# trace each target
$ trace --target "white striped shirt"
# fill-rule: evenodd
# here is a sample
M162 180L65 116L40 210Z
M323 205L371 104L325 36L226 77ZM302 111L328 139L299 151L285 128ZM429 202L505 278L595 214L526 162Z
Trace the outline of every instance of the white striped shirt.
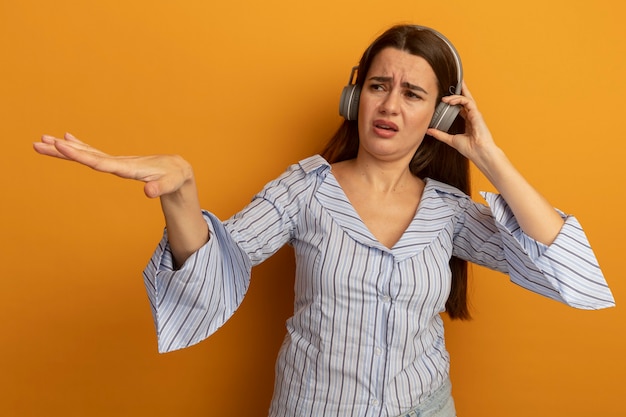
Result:
M418 210L401 239L390 249L378 242L360 219L331 172L330 165L318 155L295 164L264 188L245 209L223 223L210 213L204 212L212 238L179 269L174 271L166 233L143 274L157 330L160 353L175 350L200 342L218 329L238 308L248 287L251 267L265 260L285 244L293 245L297 259L294 314L287 322L287 334L278 356L274 396L270 411L270 417L317 416L395 416L418 405L445 381L449 373L449 357L445 347L442 317L451 284L449 258L453 255L509 274L512 281L532 291L578 308L595 309L614 306L614 300L581 227L575 217L563 215L566 223L552 245L546 246L524 235L503 199L497 194L482 193L490 207L475 202L455 188L427 178Z

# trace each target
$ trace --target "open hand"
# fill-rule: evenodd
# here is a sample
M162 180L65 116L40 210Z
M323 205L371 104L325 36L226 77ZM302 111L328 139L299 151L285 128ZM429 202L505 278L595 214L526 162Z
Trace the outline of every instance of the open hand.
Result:
M34 150L40 154L76 162L89 167L97 171L113 174L122 178L138 180L145 182L144 191L148 197L153 198L176 192L187 182L193 180L193 173L190 164L181 157L176 155L128 156L111 156L79 140L67 132L62 139L47 135L42 136L41 142L34 143Z

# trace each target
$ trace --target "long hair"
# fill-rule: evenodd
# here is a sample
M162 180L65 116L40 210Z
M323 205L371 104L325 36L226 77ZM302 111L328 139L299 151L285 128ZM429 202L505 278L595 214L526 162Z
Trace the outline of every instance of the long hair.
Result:
M356 84L362 88L373 60L381 50L390 47L421 57L427 61L436 75L438 83L438 98L436 102L440 102L442 97L452 94L454 87L459 83L455 59L448 45L433 32L423 27L410 25L398 25L389 29L380 36L366 49L360 60ZM409 165L411 172L421 179L428 177L454 186L468 195L470 191L469 161L453 148L426 134ZM359 146L358 122L345 120L326 145L321 153L328 162L333 163L356 158ZM450 295L446 303L446 311L452 319L470 319L467 297L467 262L453 256L449 262L452 274L452 283ZM452 134L465 132L465 121L459 116L448 131Z

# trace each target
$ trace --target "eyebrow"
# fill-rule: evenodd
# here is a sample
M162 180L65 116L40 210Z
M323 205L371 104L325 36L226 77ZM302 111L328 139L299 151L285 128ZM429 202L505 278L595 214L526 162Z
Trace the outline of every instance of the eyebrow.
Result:
M419 86L412 84L408 82L403 82L401 85L402 87L423 92L424 94L428 94L428 92L423 88ZM371 80L379 82L388 82L392 81L392 77L378 76L373 76L369 78Z

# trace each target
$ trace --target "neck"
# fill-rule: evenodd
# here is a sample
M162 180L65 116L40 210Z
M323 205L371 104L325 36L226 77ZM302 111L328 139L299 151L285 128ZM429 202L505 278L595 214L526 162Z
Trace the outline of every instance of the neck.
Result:
M416 179L409 169L409 161L404 159L400 160L386 161L378 159L370 158L360 153L353 161L354 172L358 175L361 180L365 182L372 191L384 193L402 192L414 185Z

